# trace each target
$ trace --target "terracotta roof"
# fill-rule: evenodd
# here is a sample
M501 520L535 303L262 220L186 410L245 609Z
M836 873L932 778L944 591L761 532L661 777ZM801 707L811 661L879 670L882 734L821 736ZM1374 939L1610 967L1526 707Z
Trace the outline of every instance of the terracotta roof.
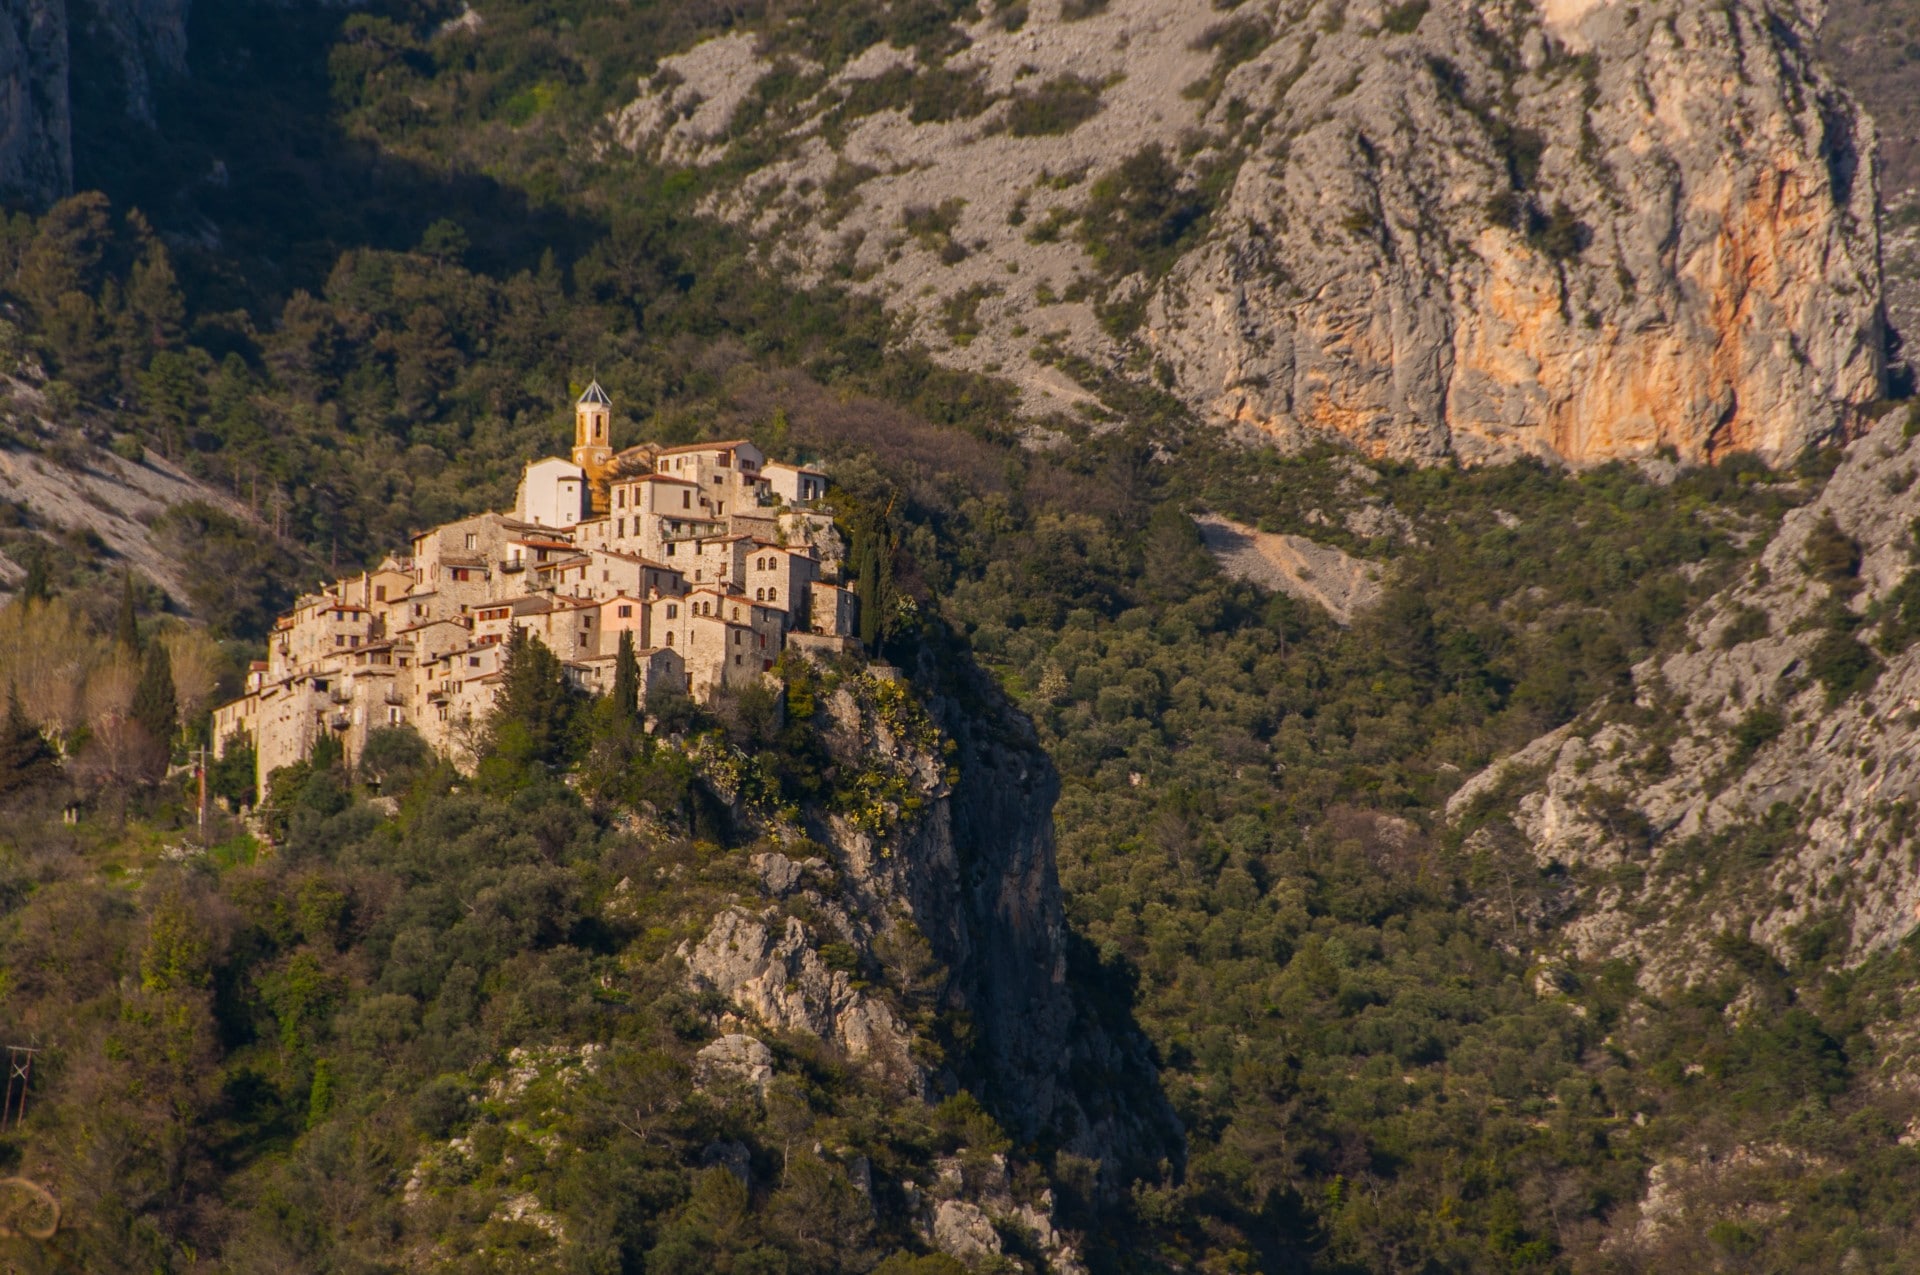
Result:
M644 556L611 549L595 548L592 553L635 563L650 568L680 574L679 568Z
M750 439L727 440L699 443L661 449L658 455L670 455L706 451L726 450L752 444Z
M444 624L449 624L466 629L472 622L465 618L446 617L444 618L424 620L395 630L396 635L415 632L431 627Z
M663 474L650 472L626 478L616 479L616 483L660 482L698 488L698 484Z

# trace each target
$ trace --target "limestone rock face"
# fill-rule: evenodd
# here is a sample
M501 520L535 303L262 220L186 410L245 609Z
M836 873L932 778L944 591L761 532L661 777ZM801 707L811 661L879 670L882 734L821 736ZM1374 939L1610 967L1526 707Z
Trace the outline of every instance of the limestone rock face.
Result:
M719 992L769 1026L811 1034L858 1059L866 1059L916 1092L920 1086L920 1070L909 1054L910 1036L886 1006L856 991L847 972L827 968L802 921L790 916L780 925L738 907L722 912L699 944L682 953L696 988ZM755 1044L763 1054L767 1047L749 1038L729 1036L716 1043L747 1042L727 1055L730 1067ZM771 1076L771 1054L764 1059Z
M679 949L691 988L725 997L733 1013L771 1028L814 1036L912 1093L935 1097L964 1082L1023 1141L1046 1136L1117 1171L1151 1166L1184 1153L1179 1125L1157 1086L1144 1042L1128 1024L1103 1021L1076 1000L1067 980L1067 936L1054 860L1052 813L1059 780L1030 728L978 669L922 670L916 693L892 670L870 670L817 699L834 766L861 775L860 790L881 794L869 809L826 815L807 828L768 826L769 838L808 846L808 855L761 851L748 863L759 897L720 910L702 936ZM930 1066L916 1050L916 1030L944 1012L965 1015L977 1043L968 1055ZM952 691L922 706L925 685L943 681Z
M1296 443L1332 434L1373 455L1419 461L1547 456L1582 465L1672 448L1688 459L1751 449L1774 461L1863 428L1862 408L1881 397L1887 369L1875 127L1817 60L1821 0L1498 0L1389 4L1379 0L1252 0L1224 9L1169 0L1112 0L1091 16L1035 0L1017 25L984 8L938 69L971 87L971 99L848 110L847 103L933 69L929 54L888 46L775 54L730 35L671 57L608 128L621 144L670 164L709 167L743 144L773 158L711 198L710 211L749 228L770 265L876 296L940 359L1014 381L1031 416L1099 409L1104 377L1151 378L1221 426ZM1019 112L1065 76L1098 96L1085 120L1035 128ZM732 108L783 59L801 98L745 128ZM1160 168L1128 166L1154 149Z
M74 140L69 76L112 74L124 88L126 115L145 124L154 124L153 90L155 77L185 70L189 0L0 0L0 197L44 204L72 193ZM83 28L114 61L113 68L71 67L70 32Z
M1150 334L1188 398L1218 417L1290 439L1330 432L1375 455L1418 460L1543 455L1585 464L1672 448L1692 459L1750 450L1776 461L1861 427L1860 408L1881 396L1885 359L1872 125L1810 59L1815 15L1789 6L1586 3L1528 6L1435 4L1409 36L1356 31L1300 45L1304 68L1245 164L1208 243L1180 263L1155 305Z
M1471 834L1482 838L1514 833L1539 861L1569 865L1582 883L1579 915L1558 932L1574 956L1636 958L1651 987L1686 984L1712 968L1711 945L1723 933L1753 940L1788 967L1814 960L1852 964L1905 937L1920 919L1920 872L1912 855L1913 811L1920 802L1920 751L1914 747L1920 707L1920 644L1894 640L1895 626L1920 618L1920 554L1914 523L1920 504L1920 443L1908 435L1920 419L1897 410L1855 443L1817 500L1789 514L1752 569L1689 617L1686 647L1649 660L1635 670L1636 711L1594 713L1535 742L1465 785L1449 803L1455 818L1509 793L1512 815ZM1857 690L1831 676L1849 638L1873 655ZM1858 571L1845 571L1849 543Z
M703 1047L696 1056L694 1072L696 1081L703 1084L734 1082L747 1084L763 1092L774 1076L774 1060L771 1050L762 1042L746 1035L736 1033L723 1036Z
M5 0L0 10L0 192L43 203L69 191L72 179L71 126L67 90L67 14L64 0Z

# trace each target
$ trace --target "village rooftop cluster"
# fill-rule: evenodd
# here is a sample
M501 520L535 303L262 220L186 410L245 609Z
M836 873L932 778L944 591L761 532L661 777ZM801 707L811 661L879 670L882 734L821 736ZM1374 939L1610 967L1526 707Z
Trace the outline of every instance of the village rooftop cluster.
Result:
M611 401L596 381L577 401L573 457L536 459L525 467L512 513L483 513L415 535L410 553L301 597L274 626L266 660L252 664L245 694L213 714L217 745L245 736L256 748L260 790L274 770L308 757L318 739L331 735L352 761L375 729L411 725L438 752L468 763L503 680L503 659L512 630L522 629L556 653L574 684L596 694L610 689L622 634L632 634L643 695L669 690L707 701L718 688L744 686L770 671L782 650L842 651L857 643L856 596L839 583L839 549L830 514L818 508L827 478L817 470L771 461L748 440L611 450Z

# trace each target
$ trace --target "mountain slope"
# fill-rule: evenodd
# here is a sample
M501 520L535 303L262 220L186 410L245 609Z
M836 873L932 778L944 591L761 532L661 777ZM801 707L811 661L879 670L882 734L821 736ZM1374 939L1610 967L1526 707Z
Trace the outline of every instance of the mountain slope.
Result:
M1004 7L897 48L876 28L830 43L794 27L723 37L667 59L612 124L615 142L662 162L708 170L711 209L756 232L767 260L880 297L947 361L1013 378L1030 412L1097 411L1103 376L1155 377L1203 416L1291 441L1332 433L1380 457L1490 459L1531 453L1583 464L1670 448L1691 459L1749 449L1775 461L1860 427L1860 410L1881 396L1884 364L1874 127L1814 59L1815 12L1780 7L1576 4L1242 5L1227 15L1154 1Z
M1583 886L1581 914L1562 933L1578 959L1632 958L1651 988L1702 980L1720 964L1713 943L1728 932L1760 945L1786 968L1819 959L1857 964L1906 937L1920 917L1920 881L1910 852L1915 789L1920 786L1911 746L1920 675L1920 561L1913 494L1920 413L1894 412L1852 447L1817 501L1793 512L1743 577L1688 617L1683 645L1637 667L1631 695L1539 740L1461 789L1449 803L1455 815L1512 801L1513 826L1541 861L1577 866Z

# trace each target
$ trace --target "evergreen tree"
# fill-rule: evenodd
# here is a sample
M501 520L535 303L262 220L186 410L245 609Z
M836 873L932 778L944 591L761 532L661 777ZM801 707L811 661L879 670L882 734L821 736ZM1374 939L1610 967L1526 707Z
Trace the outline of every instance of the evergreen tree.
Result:
M26 577L21 590L21 598L28 602L46 601L52 597L51 571L46 550L43 545L36 545L28 560Z
M26 715L20 703L16 687L10 687L5 723L0 726L0 798L7 798L37 785L52 774L57 764L57 758L38 725Z
M856 592L859 602L859 633L861 640L869 649L877 651L885 632L884 620L891 593L892 538L885 526L863 526L855 530L852 560L857 579Z
M566 678L560 659L537 638L516 627L508 639L501 689L488 725L487 750L508 759L553 766L566 762L571 744L571 730L577 698Z
M307 759L310 769L317 773L328 771L341 766L344 761L344 748L340 740L332 734L322 734L314 742Z
M115 635L116 644L123 650L130 653L137 653L141 646L141 641L133 583L130 569L123 572L123 583Z
M631 632L622 632L616 659L612 696L615 713L620 720L632 720L639 715L639 669Z
M132 703L132 717L144 730L148 737L163 748L170 748L177 726L177 706L170 657L164 643L155 640L149 647Z

